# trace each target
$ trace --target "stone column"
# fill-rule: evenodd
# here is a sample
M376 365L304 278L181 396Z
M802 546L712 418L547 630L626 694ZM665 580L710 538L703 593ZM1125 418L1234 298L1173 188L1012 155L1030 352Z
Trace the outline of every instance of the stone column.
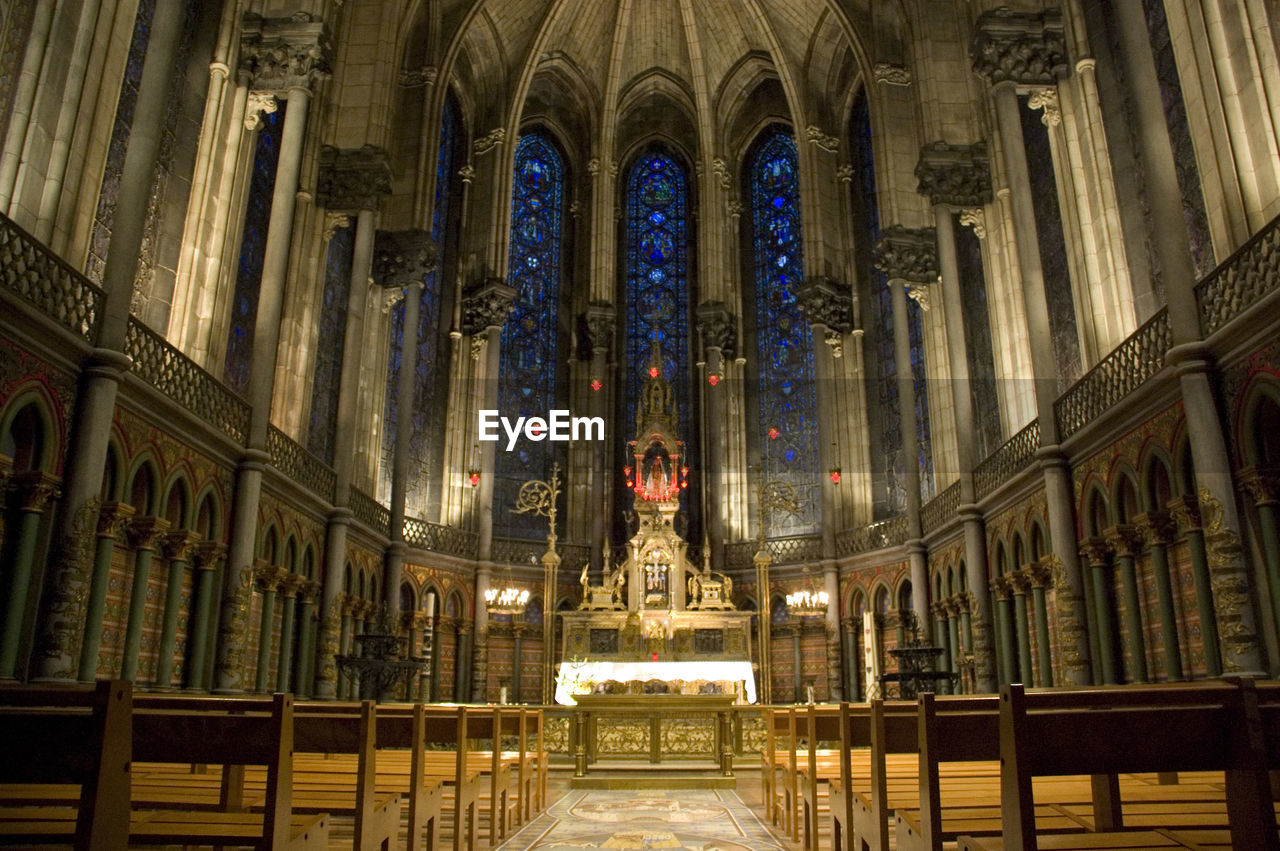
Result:
M996 607L1000 673L1001 685L1018 681L1016 666L1018 662L1012 596L1012 584L1008 574L997 578L992 584L992 589L997 601Z
M431 676L431 691L433 701L443 702L442 679L441 649L440 645L441 637L447 632L453 632L453 621L445 615L438 615L436 621L436 641L433 647L433 654ZM455 661L457 659L455 646Z
M913 607L920 629L920 638L930 640L929 595L926 550L922 542L919 444L915 411L915 386L912 368L907 299L912 284L930 284L938 279L936 240L933 229L909 229L896 225L885 229L875 248L875 266L888 276L893 308L893 325L895 369L898 390L907 526L907 545L913 594Z
M512 663L512 676L511 687L509 696L510 702L517 704L521 702L521 670L523 666L523 636L528 626L521 622L513 622L512 627L513 640ZM543 696L542 703L547 704L554 702L554 695ZM545 654L550 656L550 649Z
M1053 8L1037 14L1015 12L1002 8L985 12L978 18L971 51L975 71L991 83L1015 233L1015 248L1022 280L1025 314L1030 340L1041 447L1039 454L1043 471L1051 541L1056 543L1055 586L1062 630L1063 668L1069 685L1084 685L1090 680L1090 654L1084 604L1084 579L1074 544L1076 537L1071 476L1060 442L1053 406L1059 392L1059 377L1053 348L1030 180L1018 104L1018 87L1051 88L1068 69L1061 12Z
M941 279L943 312L946 326L956 424L960 493L958 513L962 519L965 539L967 580L979 604L976 616L981 624L991 624L985 548L985 528L982 513L976 503L973 470L977 463L976 425L969 371L968 342L965 335L964 308L960 285L953 214L956 210L980 208L992 201L990 167L985 142L964 146L938 142L923 147L915 172L918 179L918 191L928 197L933 209L937 239L938 265ZM990 642L984 642L984 646L973 649L978 692L995 691L994 663Z
M1219 677L1224 670L1206 545L1199 504L1194 497L1186 496L1172 499L1168 505L1170 514L1184 538L1188 546L1207 675L1211 677Z
M302 582L299 588L298 595L300 605L298 617L300 628L300 641L297 655L298 659L298 676L293 688L298 697L304 699L310 697L313 690L315 667L315 641L318 630L315 614L316 598L321 589L319 584L314 582Z
M1114 586L1109 563L1112 548L1103 538L1091 538L1081 542L1081 550L1087 554L1092 578L1093 616L1094 630L1097 636L1099 673L1103 684L1111 685L1119 683L1119 674L1115 667L1115 641L1112 625L1112 590Z
M489 563L483 562L477 566L475 581L475 641L473 655L470 659L463 657L460 644L455 652L455 670L461 672L465 664L472 670L471 680L477 691L468 698L473 702L483 702L487 681L488 627L488 612L485 594L489 587L491 578L491 567ZM462 675L458 673L455 677L460 680Z
M284 294L309 107L313 87L329 76L329 36L322 22L303 12L288 19L246 18L242 27L241 70L254 94L265 94L288 100L275 177L254 328L254 345L249 380L250 426L245 453L238 468L231 531L222 622L233 621L239 601L235 597L252 567L264 465L270 460L265 452L271 411ZM233 659L243 654L234 644L234 635L225 635L219 647L217 691L243 691L244 685ZM265 668L260 664L256 685L258 692L266 689Z
M769 568L772 560L762 533L759 548L753 557L756 573L756 582L759 611L759 647L760 659L758 671L759 684L758 697L762 705L772 704L771 644L772 636L772 628Z
M111 563L117 540L135 512L133 505L117 502L111 502L103 505L99 511L94 562L88 597L77 679L82 682L93 682L97 675L102 628L104 618Z
M1252 499L1256 508L1265 568L1267 573L1271 607L1274 620L1280 630L1280 477L1273 471L1251 467L1240 472L1240 483Z
M1168 555L1168 547L1176 535L1176 525L1166 512L1152 511L1134 517L1135 527L1142 536L1150 554L1155 587L1159 608L1164 664L1166 679L1171 681L1184 679L1180 650L1177 619Z
M789 623L785 628L792 640L793 666L794 702L798 704L804 702L803 654L802 649L802 625L798 623Z
M469 675L470 669L461 664L470 654L472 623L460 620L456 624L456 649L455 684L454 701L459 702L466 702L473 690ZM481 692L481 701L484 699L485 682L481 682L477 687Z
M354 211L355 231L334 440L335 504L327 519L319 630L320 672L315 688L317 698L330 699L336 698L337 676L333 657L338 651L339 606L347 548L347 536L352 517L349 505L356 435L361 426L356 420L363 352L365 310L372 271L377 213L383 197L390 193L392 176L387 152L382 149L367 145L359 149L341 150L327 146L321 150L319 175L317 181L317 202L328 210Z
M1037 652L1040 675L1039 686L1050 687L1054 685L1054 680L1048 616L1046 601L1046 588L1051 580L1049 569L1045 565L1037 563L1030 566L1029 573L1032 585L1033 608L1037 641Z
M951 636L948 626L946 602L938 601L931 604L931 611L935 628L934 634L938 637L938 645L943 649L938 661L938 670L948 672L952 670L954 655L954 650L950 641ZM941 692L946 694L944 683Z
M179 618L181 614L181 602L182 586L192 553L200 538L196 533L186 530L177 530L165 534L162 543L164 556L170 561L165 590L165 602L162 617L162 630L154 681L158 688L169 688L173 686L173 671Z
M193 559L196 575L195 586L193 592L195 599L195 613L188 627L188 640L191 646L189 665L186 672L186 685L188 689L203 690L206 684L210 642L212 635L217 569L225 556L226 546L221 542L205 541L196 548Z
M1107 530L1107 540L1115 554L1115 567L1121 578L1125 606L1124 617L1132 668L1131 682L1148 682L1141 601L1139 592L1136 565L1137 556L1141 549L1141 539L1137 530L1132 525L1122 524Z
M6 530L6 534L15 536L16 540L11 551L13 555L2 630L0 634L0 680L15 678L33 571L38 536L42 515L58 493L58 479L37 470L11 475L8 487L18 495L19 519L15 530Z
M3 141L3 152L0 156L0 212L11 213L10 204L14 191L34 104L36 99L41 68L47 58L47 47L57 5L56 0L38 0L35 7L17 84L13 92L7 133Z
M562 560L555 550L556 535L552 534L548 536L548 551L542 556L544 597L542 629L545 636L550 636L552 640L545 640L543 646L543 657L541 701L544 705L554 703L555 677L554 636L555 603L558 584L558 570ZM683 581L679 587L683 590Z
M590 403L587 415L591 417L601 417L607 424L611 421L610 404L615 388L608 386L610 373L609 356L614 346L616 319L616 311L611 303L595 302L588 306L584 317L591 349L590 372ZM610 435L606 424L605 440L591 442L590 503L592 507L590 554L592 568L603 568L603 551L609 539L609 517L613 515L607 508L611 503Z
M844 657L846 674L845 685L845 699L851 702L856 702L861 699L859 671L862 662L857 651L857 635L862 625L851 618L846 618L841 622L844 645Z
M121 678L130 682L136 681L141 652L142 631L144 623L148 581L155 548L169 529L169 521L156 517L134 518L129 527L130 542L135 551L122 661Z
M297 596L304 579L296 574L286 574L280 584L280 591L283 597L283 605L275 691L286 692L293 690L292 675L292 664L294 656L295 632L295 618L297 610Z
M1027 569L1023 568L1009 576L1013 599L1013 614L1017 647L1017 656L1021 681L1026 686L1040 685L1035 680L1032 659L1030 635L1030 614L1026 595L1032 586Z
M726 440L726 429L729 417L728 402L730 366L738 347L736 319L726 304L718 301L706 301L697 308L697 321L705 363L704 416L706 424L707 445L704 449L707 467L703 477L705 493L707 539L710 544L710 552L704 555L712 570L723 571L727 523L726 511L729 498L726 479L729 471Z
M341 616L338 641L339 655L346 655L352 652L354 613L358 601L345 593L338 596L336 600L340 608ZM336 694L339 699L345 699L349 697L352 686L351 682L344 676L335 672L336 680Z
M259 624L255 682L254 691L259 692L266 692L270 684L269 669L274 629L274 614L276 594L287 573L280 568L263 564L255 571L257 582L261 589L262 599Z

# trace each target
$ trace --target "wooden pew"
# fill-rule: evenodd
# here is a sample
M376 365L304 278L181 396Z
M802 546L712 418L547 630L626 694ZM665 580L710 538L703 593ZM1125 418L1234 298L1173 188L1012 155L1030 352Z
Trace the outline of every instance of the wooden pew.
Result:
M978 849L1000 847L1036 850L1039 846L1035 830L1033 776L1092 775L1098 778L1126 772L1225 771L1229 834L1234 847L1274 851L1280 847L1268 781L1261 720L1251 682L1231 689L1167 689L1153 704L1151 691L1126 689L1104 694L1052 693L1027 694L1020 685L1005 686L1000 695L1000 727L1002 836L991 839L961 837L959 847ZM1101 838L1109 828L1123 825L1117 786L1110 782L1094 796L1097 832L1090 847L1121 847L1132 841L1133 833L1116 835L1116 846Z
M297 816L292 810L293 764L293 704L291 695L277 694L269 701L269 712L263 712L264 700L218 701L220 707L197 710L165 709L136 709L133 727L133 758L141 762L223 765L221 780L224 811L185 809L159 809L134 812L128 842L137 845L249 845L263 849L327 849L329 828L328 815ZM267 770L263 814L244 812L244 766L263 765Z
M7 688L0 692L0 740L5 744L0 762L0 784L22 784L23 790L16 794L29 805L11 806L19 802L8 796L0 822L0 844L71 843L75 849L96 851L121 847L130 829L130 792L132 687L127 681L102 682L91 688ZM42 787L57 784L42 807ZM67 784L78 784L79 790L69 789Z
M803 827L803 848L807 851L818 851L819 785L840 776L841 754L839 749L832 750L818 748L819 741L840 741L841 715L839 704L819 706L811 704L796 713L796 733L805 743L804 759L798 759L796 771L800 802L800 821ZM793 749L798 746L793 740Z
M765 707L762 711L764 716L766 742L761 754L761 765L762 801L771 824L778 826L781 818L783 829L790 835L792 820L785 815L790 811L785 805L779 805L778 798L781 793L777 776L790 759L789 751L779 750L778 739L780 733L789 743L789 747L794 748L794 709L787 707L783 708Z

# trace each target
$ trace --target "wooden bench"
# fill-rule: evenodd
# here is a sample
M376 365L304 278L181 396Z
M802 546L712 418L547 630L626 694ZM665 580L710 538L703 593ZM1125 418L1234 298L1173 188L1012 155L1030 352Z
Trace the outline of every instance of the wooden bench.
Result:
M793 781L796 767L795 708L765 708L765 720L766 742L761 754L761 768L762 798L771 824L780 826L789 836L795 836L796 787ZM780 750L778 745L779 733L788 744L788 750ZM784 778L779 782L780 773Z
M92 688L6 688L0 694L0 738L4 743L4 754L0 761L0 784L20 786L11 797L6 793L0 823L0 844L70 844L77 849L113 849L122 846L130 825L130 791L132 689L128 681L103 682Z
M840 776L841 754L839 749L823 749L818 747L819 742L839 741L841 729L841 707L837 705L818 706L810 703L803 711L796 713L796 732L799 739L805 742L804 758L797 760L796 783L799 788L800 815L798 820L802 826L802 847L808 851L817 851L820 810L820 785ZM798 746L793 738L793 749Z
M1002 847L1031 850L1041 847L1035 828L1032 780L1036 776L1093 775L1095 831L1090 848L1130 847L1135 832L1114 834L1123 824L1119 786L1110 778L1125 772L1224 771L1228 827L1234 847L1274 851L1280 847L1267 774L1261 720L1252 682L1232 687L1153 690L1128 689L1105 692L1050 692L1029 694L1019 685L1005 686L1000 695L1000 729L1002 836L993 838L961 837L959 847L976 849ZM1043 847L1070 847L1061 836Z
M198 709L138 709L133 713L133 759L142 762L221 765L222 812L178 807L134 812L127 842L138 845L246 845L264 849L327 849L329 828L328 814L300 815L292 811L294 722L292 696L278 693L271 700L217 701L218 706ZM250 765L266 766L266 781L262 813L245 812L244 767Z

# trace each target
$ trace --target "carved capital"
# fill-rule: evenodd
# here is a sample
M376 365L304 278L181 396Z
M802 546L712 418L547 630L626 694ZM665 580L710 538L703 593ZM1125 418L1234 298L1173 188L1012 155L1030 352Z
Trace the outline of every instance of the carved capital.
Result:
M1280 501L1280 474L1274 469L1269 469L1254 467L1250 467L1240 471L1239 480L1241 485L1257 505L1271 505Z
M1108 543L1119 558L1135 558L1142 550L1142 537L1138 529L1129 524L1119 524L1106 530L1105 534Z
M262 114L267 113L275 113L278 109L278 100L273 93L259 91L251 91L248 96L243 123L246 130L251 131L261 130L263 124Z
M1175 522L1180 533L1202 530L1202 524L1199 504L1195 497L1187 495L1174 498L1167 503L1168 512Z
M323 224L322 241L326 244L331 241L338 229L351 226L351 216L344 212L340 212L332 210L326 210L324 215Z
M176 530L165 533L161 541L161 548L165 557L171 561L189 562L194 549L201 540L200 536L191 530Z
M1048 589L1052 586L1053 580L1051 565L1044 557L1042 559L1027 566L1028 575L1032 583L1032 587Z
M591 353L605 353L611 349L614 339L616 320L616 311L613 305L607 302L591 302L582 315L582 325L585 329L586 343Z
M283 568L268 564L259 559L253 570L253 578L262 592L273 592L277 591L288 574Z
M198 570L214 570L225 555L227 548L225 544L215 541L203 541L196 546L192 555L193 566Z
M1047 127L1058 126L1061 122L1061 114L1057 88L1049 87L1033 91L1028 98L1028 107L1033 110L1043 109L1042 123Z
M282 595L287 598L293 597L297 597L299 593L307 583L306 578L286 571L280 579L280 587Z
M332 49L328 31L320 18L304 13L299 13L287 18L263 18L254 14L245 14L241 37L240 74L253 90L283 95L295 88L313 89L315 83L330 77Z
M805 278L796 289L796 297L798 306L811 324L820 324L840 334L848 333L853 326L852 294L848 286L825 276L813 276Z
M1111 544L1103 537L1091 537L1080 542L1080 551L1091 566L1099 567L1106 566L1112 551Z
M915 171L918 182L918 191L929 198L931 204L944 204L956 207L981 207L992 200L992 189L990 164L985 143L980 141L971 145L951 145L944 142L936 142L923 147Z
M881 62L874 65L873 70L873 77L876 83L894 86L906 86L911 84L912 78L910 71L906 66Z
M704 350L718 349L723 357L732 359L735 355L737 342L736 335L737 328L735 318L725 303L717 301L707 301L698 306L696 316L698 328L700 333Z
M20 510L29 513L42 513L58 495L60 491L58 479L41 471L27 471L11 475L7 486L9 490L17 495Z
M98 515L97 536L103 538L118 539L125 527L135 514L134 506L125 503L117 502L109 502L102 505Z
M392 192L392 173L387 152L383 149L372 145L366 145L357 149L340 149L330 146L322 147L319 160L319 174L317 180L317 198L320 205L335 210L377 210L382 198Z
M731 185L731 179L726 161L721 157L717 157L712 159L711 163L712 171L716 184L723 190L728 191Z
M130 521L128 525L128 536L130 545L137 550L154 550L165 533L169 531L170 525L167 520L157 517L138 517Z
M875 267L886 274L890 280L898 280L921 283L934 283L939 276L936 239L936 232L933 228L909 229L900 225L894 225L884 230L874 249Z
M399 84L406 88L415 88L434 85L438 77L438 69L434 66L422 66L417 68L406 68L401 70L399 76Z
M343 595L340 600L339 605L339 610L343 616L350 616L354 617L361 608L362 601L350 595Z
M411 284L422 282L428 274L437 268L437 248L426 232L422 230L393 231L380 231L376 232L373 265L374 280L382 287L392 289L402 289Z
M918 304L921 310L926 312L930 309L931 305L929 285L924 284L912 285L907 288L907 296Z
M501 328L513 307L517 291L499 278L491 278L471 289L463 298L463 332L469 335L476 335L490 328Z
M979 239L985 239L987 232L985 218L985 213L983 208L971 208L960 211L959 221L961 225L972 227L975 235Z
M492 130L487 134L477 139L474 143L473 150L478 155L483 155L503 144L505 140L506 132L505 128L500 127Z
M1166 546L1173 541L1177 533L1177 526L1171 515L1165 512L1154 511L1137 515L1134 519L1134 526L1148 546Z
M993 85L1004 82L1033 86L1053 85L1058 77L1069 73L1066 45L1061 10L1048 8L1041 13L1014 12L1004 7L984 12L977 20L971 47L971 55L974 70Z
M838 137L827 134L819 127L815 125L810 125L805 128L806 137L809 143L826 152L837 152L839 145L839 141Z

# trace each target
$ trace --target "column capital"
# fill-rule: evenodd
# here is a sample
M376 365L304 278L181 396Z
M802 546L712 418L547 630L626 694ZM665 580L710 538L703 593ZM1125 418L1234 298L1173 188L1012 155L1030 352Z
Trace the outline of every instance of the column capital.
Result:
M341 149L326 145L320 151L316 194L318 205L335 210L377 210L383 198L392 192L392 172L387 151L372 144L353 149Z
M7 487L17 495L22 512L42 513L60 493L60 479L38 470L32 470L10 475Z
M1148 546L1166 546L1173 541L1177 533L1177 525L1168 512L1153 511L1140 514L1133 518L1135 527L1141 535Z
M12 472L12 459L0 453L0 493L2 493Z
M161 548L164 555L168 560L186 562L190 561L193 551L202 538L196 533L189 530L174 530L164 534L161 541Z
M463 304L463 332L473 336L492 328L501 328L514 306L514 301L517 291L502 279L493 277L470 289L464 297Z
M274 592L278 590L283 580L288 573L279 567L270 565L259 559L253 570L253 577L262 592Z
M953 145L940 141L926 145L922 148L915 172L918 182L917 192L928 197L932 205L942 204L960 208L980 208L992 200L991 168L985 141L979 141L969 145Z
M1053 577L1052 568L1049 559L1042 557L1039 561L1034 562L1027 566L1028 574L1032 582L1033 587L1049 589L1053 583Z
M413 230L400 231L376 231L373 264L373 277L379 286L389 289L402 289L414 283L421 283L428 274L437 268L438 255L437 247L425 230Z
M795 293L799 308L811 324L820 324L832 331L843 334L853 330L853 308L852 295L850 287L829 277L821 276L812 276L804 279L796 289Z
M997 599L1002 600L1006 600L1010 599L1014 591L1014 585L1011 573L992 578L990 586L996 593Z
M242 29L239 73L252 90L282 95L293 89L313 90L314 84L331 76L332 45L327 28L321 18L302 12L284 18L265 18L253 13L245 13Z
M1009 82L1019 85L1042 86L1055 84L1059 76L1069 73L1065 36L1061 11L1055 8L1047 9L1040 13L1015 12L1003 7L984 12L977 20L970 50L974 71L994 85Z
M1105 567L1112 550L1111 544L1104 537L1091 537L1080 541L1080 552L1093 567Z
M1202 525L1199 503L1195 496L1185 495L1174 498L1166 504L1170 515L1176 523L1179 532L1184 534L1191 531L1201 531Z
M344 616L355 616L357 611L362 601L348 594L342 594L339 600L339 607L340 613Z
M613 348L616 324L616 309L612 303L601 301L592 301L581 315L581 327L585 328L585 342L590 354L598 353L606 353Z
M126 524L131 520L135 513L134 507L126 503L116 502L103 503L99 511L97 530L97 537L102 538L118 539Z
M874 260L876 268L884 272L892 280L920 283L934 283L939 274L935 228L910 229L900 225L894 225L885 229L874 248Z
M300 585L298 593L303 604L314 604L319 596L322 589L321 584L315 581L305 580Z
M698 306L696 313L697 326L700 333L704 352L718 348L723 357L731 359L735 356L737 348L737 328L735 316L724 302L716 301L706 301Z
M305 577L286 571L280 579L280 587L282 594L285 598L296 598L307 582Z
M206 540L198 544L194 551L192 559L196 570L214 570L218 563L225 555L227 548L226 544L216 541L210 541Z
M1274 504L1280 500L1280 472L1274 469L1250 467L1241 471L1238 477L1241 485L1258 505Z
M153 550L161 538L170 528L169 522L162 518L149 516L147 517L136 517L129 522L127 534L132 547L137 550Z
M434 85L438 78L439 70L434 66L421 66L417 68L401 70L398 79L399 84L406 88L414 88Z
M1142 551L1142 537L1137 528L1129 524L1119 524L1109 528L1104 533L1108 543L1115 552L1117 556L1131 558L1135 557Z

